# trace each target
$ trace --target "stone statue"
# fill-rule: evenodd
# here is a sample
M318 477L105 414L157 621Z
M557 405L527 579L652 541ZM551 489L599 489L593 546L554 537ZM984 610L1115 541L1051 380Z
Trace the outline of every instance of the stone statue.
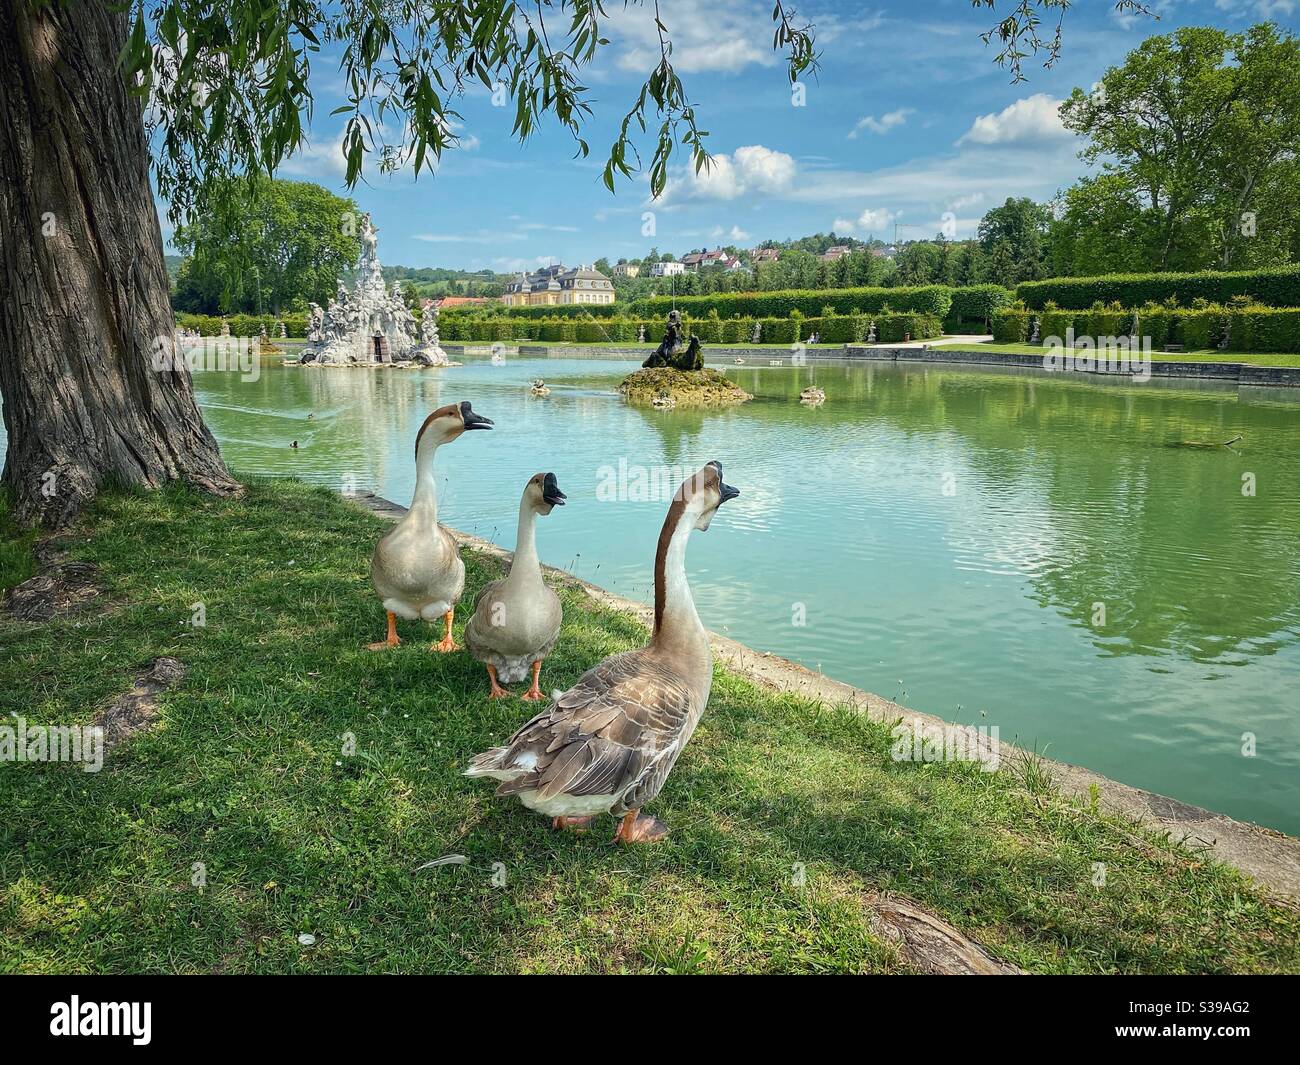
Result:
M1039 342L1040 336L1040 319L1036 315L1032 321L1031 334L1028 339L1028 343L1035 344Z
M643 368L668 367L682 371L695 371L703 369L703 361L698 336L685 336L679 312L675 309L670 312L663 340L653 353L642 363Z
M761 322L755 319L752 335L752 343L757 344L761 342L762 326Z
M416 322L402 295L400 282L385 284L377 251L377 232L368 213L363 216L360 235L362 249L356 272L356 280L351 288L340 278L335 296L324 310L314 303L310 305L311 313L308 337L300 362L333 365L353 364L370 365L411 360L418 346Z
M638 342L644 343L646 338L646 333L644 324L641 324L638 329Z
M874 318L870 322L868 334L866 340L867 343L875 343L877 338L876 327L876 322Z
M440 346L438 324L439 307L436 301L426 300L423 305L423 311L420 326L421 343L411 354L411 359L421 366L447 366L452 365L445 352Z

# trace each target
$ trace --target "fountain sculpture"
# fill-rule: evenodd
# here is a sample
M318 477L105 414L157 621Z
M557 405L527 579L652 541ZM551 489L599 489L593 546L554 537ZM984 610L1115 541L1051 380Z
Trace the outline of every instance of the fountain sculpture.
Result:
M367 212L362 218L361 237L362 250L357 270L357 279L351 290L340 279L336 296L323 311L316 303L310 304L310 322L308 340L300 361L305 364L332 365L378 365L410 360L417 345L415 317L406 306L398 281L386 289L377 252L377 231Z

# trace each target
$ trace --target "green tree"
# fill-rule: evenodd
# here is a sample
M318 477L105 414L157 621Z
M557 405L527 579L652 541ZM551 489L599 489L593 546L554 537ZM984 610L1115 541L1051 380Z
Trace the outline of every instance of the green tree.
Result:
M1046 239L1052 218L1050 208L1026 197L1008 198L1002 206L990 209L981 220L977 231L981 250L990 255L999 245L1006 244L1012 263L1010 278L999 283L1013 285L1021 281L1038 280L1045 276L1046 264Z
M1108 181L1098 181L1082 195L1084 209L1075 219L1140 216L1128 227L1142 238L1147 267L1155 269L1188 269L1231 264L1248 234L1241 218L1255 200L1269 197L1269 186L1282 176L1300 148L1300 42L1263 23L1240 35L1205 27L1188 27L1148 39L1119 66L1109 69L1093 92L1076 88L1060 109L1064 125L1089 139L1080 157L1100 165ZM1117 198L1113 205L1100 201L1107 194ZM1082 239L1085 246L1097 243L1095 237Z
M218 199L222 207L177 230L172 242L188 256L177 282L176 306L180 310L209 314L241 311L264 313L303 307L306 301L327 302L341 273L356 264L359 254L359 209L351 199L340 198L317 184L260 177L251 182L239 180Z

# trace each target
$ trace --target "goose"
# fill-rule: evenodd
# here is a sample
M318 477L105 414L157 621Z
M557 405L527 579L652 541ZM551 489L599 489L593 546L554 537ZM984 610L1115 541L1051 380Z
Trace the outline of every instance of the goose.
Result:
M818 405L824 402L826 397L824 390L819 387L813 386L808 386L801 391L800 396L800 402L810 405Z
M667 828L655 818L641 814L642 807L656 797L707 706L712 681L712 654L707 633L700 622L686 579L685 554L691 531L706 530L721 504L737 496L739 491L723 482L721 465L715 460L690 477L676 493L660 533L655 563L655 607L653 637L647 647L608 657L582 675L574 685L523 726L505 744L476 755L465 772L467 776L499 779L498 796L517 795L523 805L552 818L552 827L583 830L597 814L610 813L621 819L615 840L622 843L658 841L667 835Z
M545 384L544 380L539 378L534 380L531 387L531 394L535 396L542 397L549 395L551 390Z
M532 668L532 686L521 698L530 702L544 698L538 684L542 661L555 644L563 617L559 598L544 582L536 551L535 528L537 515L549 515L555 506L563 506L566 496L559 488L554 473L537 473L527 482L521 500L515 551L507 577L487 584L475 599L475 610L465 629L465 642L472 655L486 666L491 684L490 698L502 698L510 694L500 684L523 680Z
M669 410L674 408L676 404L676 398L669 393L661 390L652 398L652 407L663 410Z
M416 486L409 511L377 544L371 562L372 581L387 614L387 639L367 646L373 651L400 645L396 630L396 616L407 620L444 618L445 636L430 649L446 653L458 649L452 637L454 607L464 587L465 570L455 539L438 523L436 489L433 469L434 455L439 446L455 441L466 430L490 429L494 422L473 412L469 401L449 404L434 410L423 423L416 438Z

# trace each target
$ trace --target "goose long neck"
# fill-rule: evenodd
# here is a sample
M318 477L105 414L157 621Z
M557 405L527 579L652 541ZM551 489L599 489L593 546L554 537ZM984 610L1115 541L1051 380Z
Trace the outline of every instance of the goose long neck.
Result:
M707 636L700 621L686 577L685 556L692 525L684 507L673 506L661 532L656 558L655 577L655 619L653 643L658 648L695 658L701 645L707 650Z
M508 578L513 583L534 578L540 581L540 566L535 543L536 512L525 498L520 505L515 549Z
M437 503L436 482L434 472L434 459L438 444L427 438L422 439L417 447L415 488L411 506L412 511L420 511L423 515L437 520Z

